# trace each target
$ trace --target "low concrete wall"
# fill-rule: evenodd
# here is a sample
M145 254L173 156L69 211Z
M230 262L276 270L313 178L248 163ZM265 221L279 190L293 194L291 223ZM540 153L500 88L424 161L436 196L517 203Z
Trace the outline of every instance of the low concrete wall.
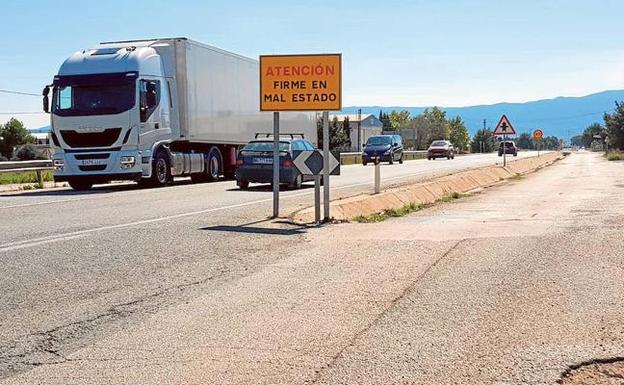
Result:
M541 156L522 159L509 163L506 167L498 166L491 166L465 171L424 182L387 190L377 195L362 194L330 202L332 217L337 220L350 220L358 216L365 216L391 209L398 209L409 203L418 204L428 204L433 203L453 193L468 193L478 189L488 187L519 174L523 175L537 170L551 164L564 157L561 153L553 152ZM312 207L294 213L291 218L298 223L312 223L314 219L314 208Z

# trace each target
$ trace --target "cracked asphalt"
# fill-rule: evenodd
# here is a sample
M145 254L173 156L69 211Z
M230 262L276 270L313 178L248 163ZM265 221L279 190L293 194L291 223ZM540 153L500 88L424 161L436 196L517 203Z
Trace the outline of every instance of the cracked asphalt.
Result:
M581 152L525 178L452 202L377 224L345 224L314 228L298 228L278 222L259 222L240 228L243 207L215 226L209 213L176 218L176 225L151 221L127 228L110 228L0 252L4 268L0 289L3 297L0 322L0 384L473 384L550 384L569 380L579 364L624 356L624 337L624 162L605 162L599 155Z

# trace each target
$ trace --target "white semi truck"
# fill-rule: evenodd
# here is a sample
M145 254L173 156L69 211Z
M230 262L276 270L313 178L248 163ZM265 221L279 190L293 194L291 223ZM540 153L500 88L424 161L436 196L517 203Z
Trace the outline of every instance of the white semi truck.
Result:
M148 40L105 42L92 49L77 52L62 64L52 84L44 88L44 110L51 113L51 139L54 149L53 163L55 181L67 181L76 190L90 189L93 184L117 180L132 180L156 186L165 185L178 176L190 176L193 181L208 181L233 176L238 148L254 138L255 133L272 132L272 114L259 111L259 65L257 61L184 38L165 38ZM281 113L280 118L280 132L303 134L316 145L317 139L315 116L309 113Z

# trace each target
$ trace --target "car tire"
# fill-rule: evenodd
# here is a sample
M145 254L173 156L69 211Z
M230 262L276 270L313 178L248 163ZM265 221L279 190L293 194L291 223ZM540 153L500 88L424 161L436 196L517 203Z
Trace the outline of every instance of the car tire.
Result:
M300 174L289 184L289 188L293 190L296 190L301 189L303 181L303 176L304 175Z
M403 154L401 154L401 155L398 162L400 163L398 164L403 164Z
M389 162L390 165L393 165L394 163L394 155L392 155L394 154L390 155Z
M365 160L363 160L362 163L363 166L367 166L367 163L369 163Z
M249 187L249 181L243 180L237 180L237 186L242 190L247 190Z
M72 179L68 181L68 182L72 189L76 191L86 191L91 189L93 185L91 181L83 179Z

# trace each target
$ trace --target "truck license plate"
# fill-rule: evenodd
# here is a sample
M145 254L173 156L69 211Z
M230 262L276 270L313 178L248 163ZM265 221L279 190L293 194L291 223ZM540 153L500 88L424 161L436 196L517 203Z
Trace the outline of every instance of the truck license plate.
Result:
M273 163L273 159L271 158L254 158L253 161L254 164L271 164Z
M105 164L105 160L101 159L83 159L82 161L82 165L85 166L89 166L100 165Z

